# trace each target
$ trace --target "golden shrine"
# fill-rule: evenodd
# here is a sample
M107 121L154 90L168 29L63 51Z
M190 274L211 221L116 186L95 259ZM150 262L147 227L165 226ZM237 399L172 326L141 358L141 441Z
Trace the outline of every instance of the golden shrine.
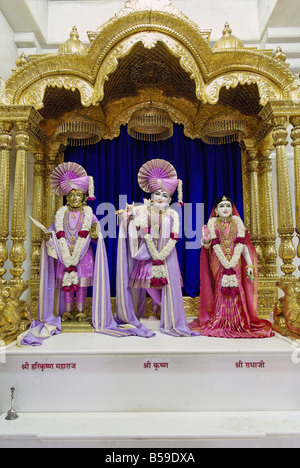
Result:
M27 214L47 226L51 225L62 200L54 195L50 187L50 175L55 167L63 161L65 148L70 144L87 144L104 139L115 139L119 134L121 125L137 126L145 109L149 111L149 105L156 121L164 121L167 129L172 122L184 125L185 136L193 139L200 138L213 145L238 139L242 152L245 224L250 230L259 258L259 314L267 319L274 310L274 330L293 337L300 336L300 285L294 261L300 254L300 242L296 253L293 241L295 234L300 239L300 80L291 72L280 46L277 51L243 47L243 42L234 36L227 22L221 38L211 49L209 42L211 31L201 29L167 0L128 0L121 11L97 30L88 32L90 43L88 48L80 41L76 26L56 54L33 55L27 58L23 53L16 61L16 68L0 89L0 293L0 346L14 340L30 323L30 309L33 317L37 311L40 251L42 240L42 233L33 225L30 251L25 249ZM293 213L287 157L289 127L294 149L296 217ZM27 165L29 152L34 156L34 191L32 212L28 212L27 189ZM275 224L271 161L270 156L275 147L276 153L278 203L277 208L278 228ZM14 187L9 186L9 155L14 146L16 154ZM31 256L31 275L27 285L22 277L24 260ZM26 287L30 288L30 307L20 299ZM186 299L187 314L196 316L192 309L198 305ZM4 279L8 257L12 263L9 281ZM13 203L10 214L9 197L13 189ZM278 287L285 295L278 301ZM279 259L282 277L276 272ZM277 233L280 240L279 250L276 245ZM171 71L176 80L169 80Z

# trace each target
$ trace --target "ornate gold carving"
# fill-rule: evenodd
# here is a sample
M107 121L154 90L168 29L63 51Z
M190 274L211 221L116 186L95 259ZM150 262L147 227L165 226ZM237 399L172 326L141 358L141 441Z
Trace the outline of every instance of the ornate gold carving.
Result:
M12 143L12 137L10 133L13 125L9 122L0 122L0 198L0 207L1 205L0 214L0 285L6 284L6 282L3 278L6 272L4 265L8 257L8 251L6 245L9 233L9 156Z
M259 317L265 319L270 320L271 313L273 315L274 306L278 298L278 293L275 281L264 277L260 277L258 283L258 307Z
M39 281L40 271L40 255L42 240L42 231L32 224L31 255L31 274L28 283L30 287L30 306L35 318L37 318ZM43 224L43 207L45 206L44 197L44 164L45 156L43 151L34 154L34 176L33 199L32 217Z
M274 56L274 59L284 62L286 61L287 57L287 55L283 52L281 47L279 45L276 50L276 52Z
M292 275L296 268L292 263L296 253L292 240L294 231L289 176L286 151L287 139L287 133L286 126L287 122L285 117L273 117L274 128L273 133L274 145L276 149L277 179L278 209L278 233L281 240L279 251L279 255L283 262L281 269L283 271L285 280L293 281L296 278Z
M85 45L79 40L79 36L78 31L76 26L74 26L70 34L70 38L64 43L59 47L58 53L61 54L81 54L86 55L88 50L87 49Z
M145 48L148 49L155 47L158 42L163 42L175 57L180 58L180 63L183 69L188 72L191 78L195 80L196 86L196 94L199 100L205 99L205 86L200 72L194 58L186 48L176 40L161 33L147 32L142 32L131 36L120 43L107 55L99 71L95 86L95 92L93 100L94 106L104 98L104 86L110 75L117 69L120 58L121 58L129 54L132 49L138 42L142 42Z
M46 89L48 87L70 90L72 91L79 90L81 97L81 102L84 107L88 107L92 104L94 88L86 81L81 78L74 77L63 75L59 76L45 78L38 81L22 93L18 103L21 105L28 106L32 105L37 110L41 109L45 106L43 102Z
M0 348L11 343L17 339L19 335L26 331L30 327L32 320L31 312L26 302L19 299L27 287L23 285L11 287L9 286L4 286L0 287Z
M15 62L17 67L21 67L29 63L29 62L24 52L22 52L20 56L20 57L17 58Z
M246 148L243 141L241 143L240 141L241 153L242 172L243 186L243 197L244 219L244 223L248 230L250 230L251 217L250 214L250 199L249 195L250 191L250 179L248 171L247 162L247 153Z
M15 147L17 151L14 189L13 206L12 219L11 236L13 245L10 251L9 257L13 265L11 272L13 277L8 283L16 285L25 283L21 277L24 271L22 265L26 258L26 252L24 244L26 239L27 207L27 152L29 145L29 137L28 132L29 124L24 122L18 122L16 125L16 145Z
M285 294L276 304L274 311L275 315L275 330L285 335L289 336L293 338L298 338L300 334L300 283L296 282L292 283L282 280L276 284Z
M259 200L258 177L258 168L259 162L257 156L257 149L252 146L251 142L247 142L247 144L245 139L244 142L249 146L246 146L248 155L247 164L248 171L249 177L250 201L250 230L252 238L252 241L256 249L257 254L258 258L258 273L260 277L262 274L263 254L261 242L261 230L259 208Z
M223 37L216 42L213 48L214 50L227 49L243 49L244 45L242 41L238 38L232 35L232 30L230 27L228 22L226 22L223 32Z
M46 201L45 206L46 204L46 212L44 222L43 224L48 227L50 227L54 221L55 217L56 209L57 198L52 189L50 183L50 177L53 171L57 165L57 158L59 157L60 145L59 143L54 143L48 151L47 157L45 163L45 189L44 196Z
M295 230L298 237L298 242L297 255L300 259L300 116L294 116L296 117L291 117L290 121L294 127L291 132L291 136L293 141L292 145L294 148L294 162L295 184L295 200L296 222L296 228ZM300 269L300 265L298 268Z
M152 104L157 108L167 112L171 118L174 123L183 124L184 126L184 133L187 137L194 138L194 128L193 123L189 117L185 113L178 109L175 110L173 106L167 105L169 104L159 102L159 100L153 99ZM120 125L126 125L129 121L134 112L138 111L144 107L144 103L142 103L128 108L124 111L119 114L116 120L111 123L110 127L111 129L110 138L114 138L119 136L120 132Z
M265 105L269 100L278 99L282 99L282 94L277 86L267 79L257 74L245 72L231 72L215 78L207 84L206 89L206 99L208 103L212 104L216 104L219 99L219 95L221 88L225 87L227 89L232 88L236 88L239 84L244 85L249 85L253 83L257 84L259 90L260 96L260 104Z

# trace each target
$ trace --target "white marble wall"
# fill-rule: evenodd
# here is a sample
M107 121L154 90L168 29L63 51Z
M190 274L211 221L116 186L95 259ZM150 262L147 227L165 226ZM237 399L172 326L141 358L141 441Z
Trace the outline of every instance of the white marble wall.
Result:
M15 61L17 57L17 47L14 40L14 31L10 26L0 9L0 45L1 43L0 52L0 77L5 80L11 75L13 67L15 69Z

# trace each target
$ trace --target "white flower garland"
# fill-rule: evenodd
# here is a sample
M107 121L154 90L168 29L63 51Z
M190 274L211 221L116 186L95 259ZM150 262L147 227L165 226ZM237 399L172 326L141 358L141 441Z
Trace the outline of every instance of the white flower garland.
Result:
M167 243L160 253L158 251L154 244L151 234L146 234L145 237L148 249L154 261L155 260L159 260L164 261L170 253L171 253L177 242L175 239L169 239ZM173 221L173 227L172 232L177 235L179 234L179 216L176 211L172 209L168 209L168 213ZM148 228L148 223L147 226Z
M72 255L71 255L65 236L57 240L63 262L63 263L67 269L72 266L76 267L78 265L81 253L87 240L86 238L82 238L78 236L74 248ZM60 208L56 214L55 223L56 233L64 231L64 219L65 215L68 210L68 206L63 206L65 207ZM80 230L85 231L90 231L92 223L93 217L93 212L90 207L84 206L84 215L82 225ZM65 271L63 279L63 287L68 286L70 287L72 284L77 285L79 281L77 272L74 271L70 273L66 272Z
M226 275L224 274L221 281L221 286L227 288L237 288L238 286L238 282L236 276L237 275Z
M233 256L230 261L226 257L219 244L212 246L220 262L225 269L235 268L239 260L243 250L244 246L241 242L235 245ZM245 227L241 219L237 216L232 216L232 217L236 223L238 231L236 236L239 238L245 238ZM212 241L217 238L215 231L215 225L218 218L214 217L209 220L208 225L208 229L209 229Z
M165 262L166 259L170 254L174 248L178 240L170 238L164 248L159 253L154 243L150 232L144 236L148 249L153 261L158 260ZM136 227L147 228L149 227L148 220L148 210L144 208L134 220ZM152 265L152 278L166 278L165 264L161 265ZM173 221L173 225L172 232L177 235L179 234L179 216L177 212L170 208L167 211Z
M244 248L244 243L237 243L234 248L234 251L231 260L227 259L220 245L220 244L213 245L214 252L215 252L220 262L226 271L227 270L234 269L238 263ZM237 278L235 274L224 274L221 281L221 288L238 288L238 283ZM232 216L232 218L236 223L238 232L237 233L237 238L245 238L245 227L241 219L237 216ZM216 216L209 220L208 225L212 241L217 238L215 227L217 220Z

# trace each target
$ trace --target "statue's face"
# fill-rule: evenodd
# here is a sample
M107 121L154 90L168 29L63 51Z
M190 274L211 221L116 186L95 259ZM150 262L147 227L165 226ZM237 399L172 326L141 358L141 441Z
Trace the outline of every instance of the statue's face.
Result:
M66 197L68 205L72 208L80 208L82 205L83 207L84 198L84 194L83 192L79 190L73 189Z
M216 213L216 215L218 215L222 218L226 219L230 217L232 214L233 208L232 210L232 205L230 201L223 201L219 203L215 211Z
M161 189L157 189L154 193L151 194L151 200L154 205L162 209L169 205L171 201L171 198L169 194L165 191Z

